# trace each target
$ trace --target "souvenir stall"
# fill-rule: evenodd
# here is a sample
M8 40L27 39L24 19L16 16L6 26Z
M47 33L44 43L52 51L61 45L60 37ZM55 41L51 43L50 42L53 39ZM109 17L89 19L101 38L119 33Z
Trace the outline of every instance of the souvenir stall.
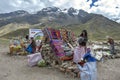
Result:
M9 54L12 55L26 55L28 53L25 51L25 47L26 43L24 40L20 39L11 39L9 45L9 52L10 50Z
M66 29L64 32L64 30L64 29L59 30L51 28L46 28L43 30L44 34L45 37L43 42L44 42L42 47L42 51L41 54L43 58L46 62L48 64L55 68L56 68L65 73L69 73L73 75L74 77L77 76L77 71L76 73L77 66L73 64L72 65L73 53L73 49L70 47L72 47L71 42L72 43L75 43L73 35L69 35L74 33L70 33L72 32ZM65 33L66 30L68 32L66 33ZM69 43L70 41L71 43Z

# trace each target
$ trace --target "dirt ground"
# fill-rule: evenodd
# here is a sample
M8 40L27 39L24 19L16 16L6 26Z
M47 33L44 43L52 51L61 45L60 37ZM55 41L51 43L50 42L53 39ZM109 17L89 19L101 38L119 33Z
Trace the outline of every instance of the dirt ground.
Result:
M11 56L7 55L8 50L8 46L6 45L7 46L3 45L0 45L0 80L80 80L79 78L75 79L70 76L67 76L63 73L58 70L48 67L38 68L40 67L32 67L32 68L27 66L27 60L26 56ZM98 80L120 80L120 59L113 59L115 60L111 59L113 60L105 60L102 64L102 62L97 63L98 65Z

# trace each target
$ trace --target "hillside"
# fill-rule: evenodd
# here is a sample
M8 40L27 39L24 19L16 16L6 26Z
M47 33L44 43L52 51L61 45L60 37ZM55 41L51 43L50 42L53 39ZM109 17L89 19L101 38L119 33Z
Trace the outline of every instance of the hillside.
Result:
M6 34L8 34L15 31L19 29L29 28L30 25L28 24L22 24L13 23L9 24L3 27L0 27L0 36L2 36Z
M120 30L119 32L120 28L120 24L117 23L109 20L107 18L100 16L96 16L96 17L92 19L86 23L81 25L79 24L66 26L75 32L75 34L79 35L80 32L84 29L86 29L88 31L88 35L90 39L101 40L106 39L106 36L110 36L114 38L115 39L120 39Z
M88 31L89 38L92 39L98 39L96 40L104 39L107 35L111 36L116 39L120 39L120 31L119 33L120 28L120 24L113 21L101 15L88 13L82 10L77 10L73 8L72 7L67 10L67 9L62 10L56 7L47 7L49 8L44 8L36 13L35 14L31 14L25 11L17 11L9 13L4 14L0 14L0 36L5 37L9 37L21 35L23 35L19 33L22 33L22 30L25 30L29 28L34 28L51 27L57 27L55 28L64 27L69 28L75 32L76 36L81 33L82 30L85 29ZM3 16L1 18L1 15L5 15ZM19 35L14 35L14 34L18 34Z

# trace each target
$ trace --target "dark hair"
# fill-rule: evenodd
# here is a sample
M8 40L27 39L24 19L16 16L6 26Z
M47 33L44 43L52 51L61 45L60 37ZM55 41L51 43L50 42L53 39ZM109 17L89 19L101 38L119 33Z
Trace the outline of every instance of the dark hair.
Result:
M78 40L79 45L84 46L86 46L86 42L85 42L83 37L80 37Z
M24 37L28 40L29 39L29 35L27 35Z
M87 30L83 30L81 34L79 35L82 37L87 37Z
M80 36L81 37L83 37L85 42L87 43L88 39L87 32L86 30L83 30Z
M32 43L31 41L31 46L33 47L37 46L36 45L35 41L33 37L31 37Z

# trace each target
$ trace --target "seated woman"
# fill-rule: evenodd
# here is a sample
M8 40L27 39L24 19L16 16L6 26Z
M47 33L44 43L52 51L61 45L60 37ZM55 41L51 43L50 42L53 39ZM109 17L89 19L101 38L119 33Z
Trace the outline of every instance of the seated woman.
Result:
M36 44L34 39L33 36L30 40L30 44L26 49L27 52L31 53L35 53L36 51Z
M90 53L92 52L88 51L85 55L83 59L86 61L83 65L79 65L77 62L78 67L80 71L80 80L97 80L97 71L96 60Z
M36 51L36 44L34 38L32 36L30 44L32 48L32 53L35 53Z

